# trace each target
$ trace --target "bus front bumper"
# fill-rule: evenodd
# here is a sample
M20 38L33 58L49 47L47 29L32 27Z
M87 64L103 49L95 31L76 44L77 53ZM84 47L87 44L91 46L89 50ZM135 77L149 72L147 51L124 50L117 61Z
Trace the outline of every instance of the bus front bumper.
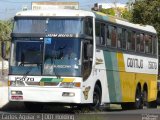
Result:
M47 102L64 103L81 103L81 89L75 88L52 88L36 87L10 87L9 90L9 100L12 101L20 101L37 102Z

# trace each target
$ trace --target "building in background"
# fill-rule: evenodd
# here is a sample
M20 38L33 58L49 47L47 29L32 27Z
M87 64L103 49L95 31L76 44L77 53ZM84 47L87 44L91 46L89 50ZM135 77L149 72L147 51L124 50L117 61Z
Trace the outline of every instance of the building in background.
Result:
M59 9L57 8L64 9L79 9L79 2L32 2L32 10L38 10L42 9L40 10L49 9Z

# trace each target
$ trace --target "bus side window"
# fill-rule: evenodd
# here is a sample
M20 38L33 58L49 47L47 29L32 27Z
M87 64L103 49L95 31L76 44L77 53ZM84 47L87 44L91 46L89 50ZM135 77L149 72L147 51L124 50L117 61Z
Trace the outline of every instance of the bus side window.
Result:
M118 48L122 48L122 28L117 28L117 32L118 36L117 39Z
M140 34L138 32L136 35L136 51L139 52L140 52Z
M86 18L85 21L85 26L84 30L85 28L85 33L90 36L94 35L93 34L93 25L92 18Z
M140 52L144 52L144 34L140 34Z
M148 35L145 35L144 40L145 38L145 53L149 53L149 39Z
M136 36L136 32L134 31L132 31L131 36L131 50L135 51L135 46Z
M111 40L109 38L109 29L107 25L106 25L105 29L107 30L105 31L106 37L106 45L109 46L111 45Z
M157 37L156 36L152 36L153 46L153 54L156 55L157 53Z
M125 49L126 49L126 44L125 33L126 29L122 29L122 48Z
M111 46L111 38L112 30L112 26L109 25L108 27L107 34L107 45L110 46Z
M100 23L98 22L97 21L95 26L96 26L95 30L96 28L96 45L100 45Z
M111 45L112 47L116 47L117 43L117 29L114 25L112 28L111 37Z
M148 35L145 35L145 53L147 53L151 54L152 52L152 36Z
M101 30L100 39L100 43L101 45L105 45L105 24L103 23L101 23Z
M126 33L127 44L127 48L128 50L132 50L131 41L131 31L127 30Z
M149 53L153 54L152 53L153 49L152 46L153 42L152 41L152 36L150 34L148 37L148 41L149 49L148 47Z
M96 22L96 44L99 45L105 45L105 24L104 23Z

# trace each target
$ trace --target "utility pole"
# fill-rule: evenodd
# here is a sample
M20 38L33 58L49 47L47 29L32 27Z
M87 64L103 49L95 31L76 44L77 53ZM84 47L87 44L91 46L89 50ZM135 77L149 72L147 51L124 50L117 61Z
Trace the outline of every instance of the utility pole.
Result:
M117 17L119 17L119 16L117 8L117 4L118 0L113 0L113 3L115 7L114 9L116 18Z

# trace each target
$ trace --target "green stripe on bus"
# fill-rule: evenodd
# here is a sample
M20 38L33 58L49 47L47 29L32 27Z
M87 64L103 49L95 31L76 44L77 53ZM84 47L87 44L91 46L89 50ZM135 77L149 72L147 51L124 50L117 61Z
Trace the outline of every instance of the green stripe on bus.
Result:
M116 53L112 52L110 52L104 51L103 54L104 52L104 57L105 61L106 71L108 83L109 95L111 103L112 102L120 102L122 98L121 91L120 80L120 76L118 70L117 57Z
M62 82L63 80L63 78L57 79L59 78L43 78L39 81L42 82Z

